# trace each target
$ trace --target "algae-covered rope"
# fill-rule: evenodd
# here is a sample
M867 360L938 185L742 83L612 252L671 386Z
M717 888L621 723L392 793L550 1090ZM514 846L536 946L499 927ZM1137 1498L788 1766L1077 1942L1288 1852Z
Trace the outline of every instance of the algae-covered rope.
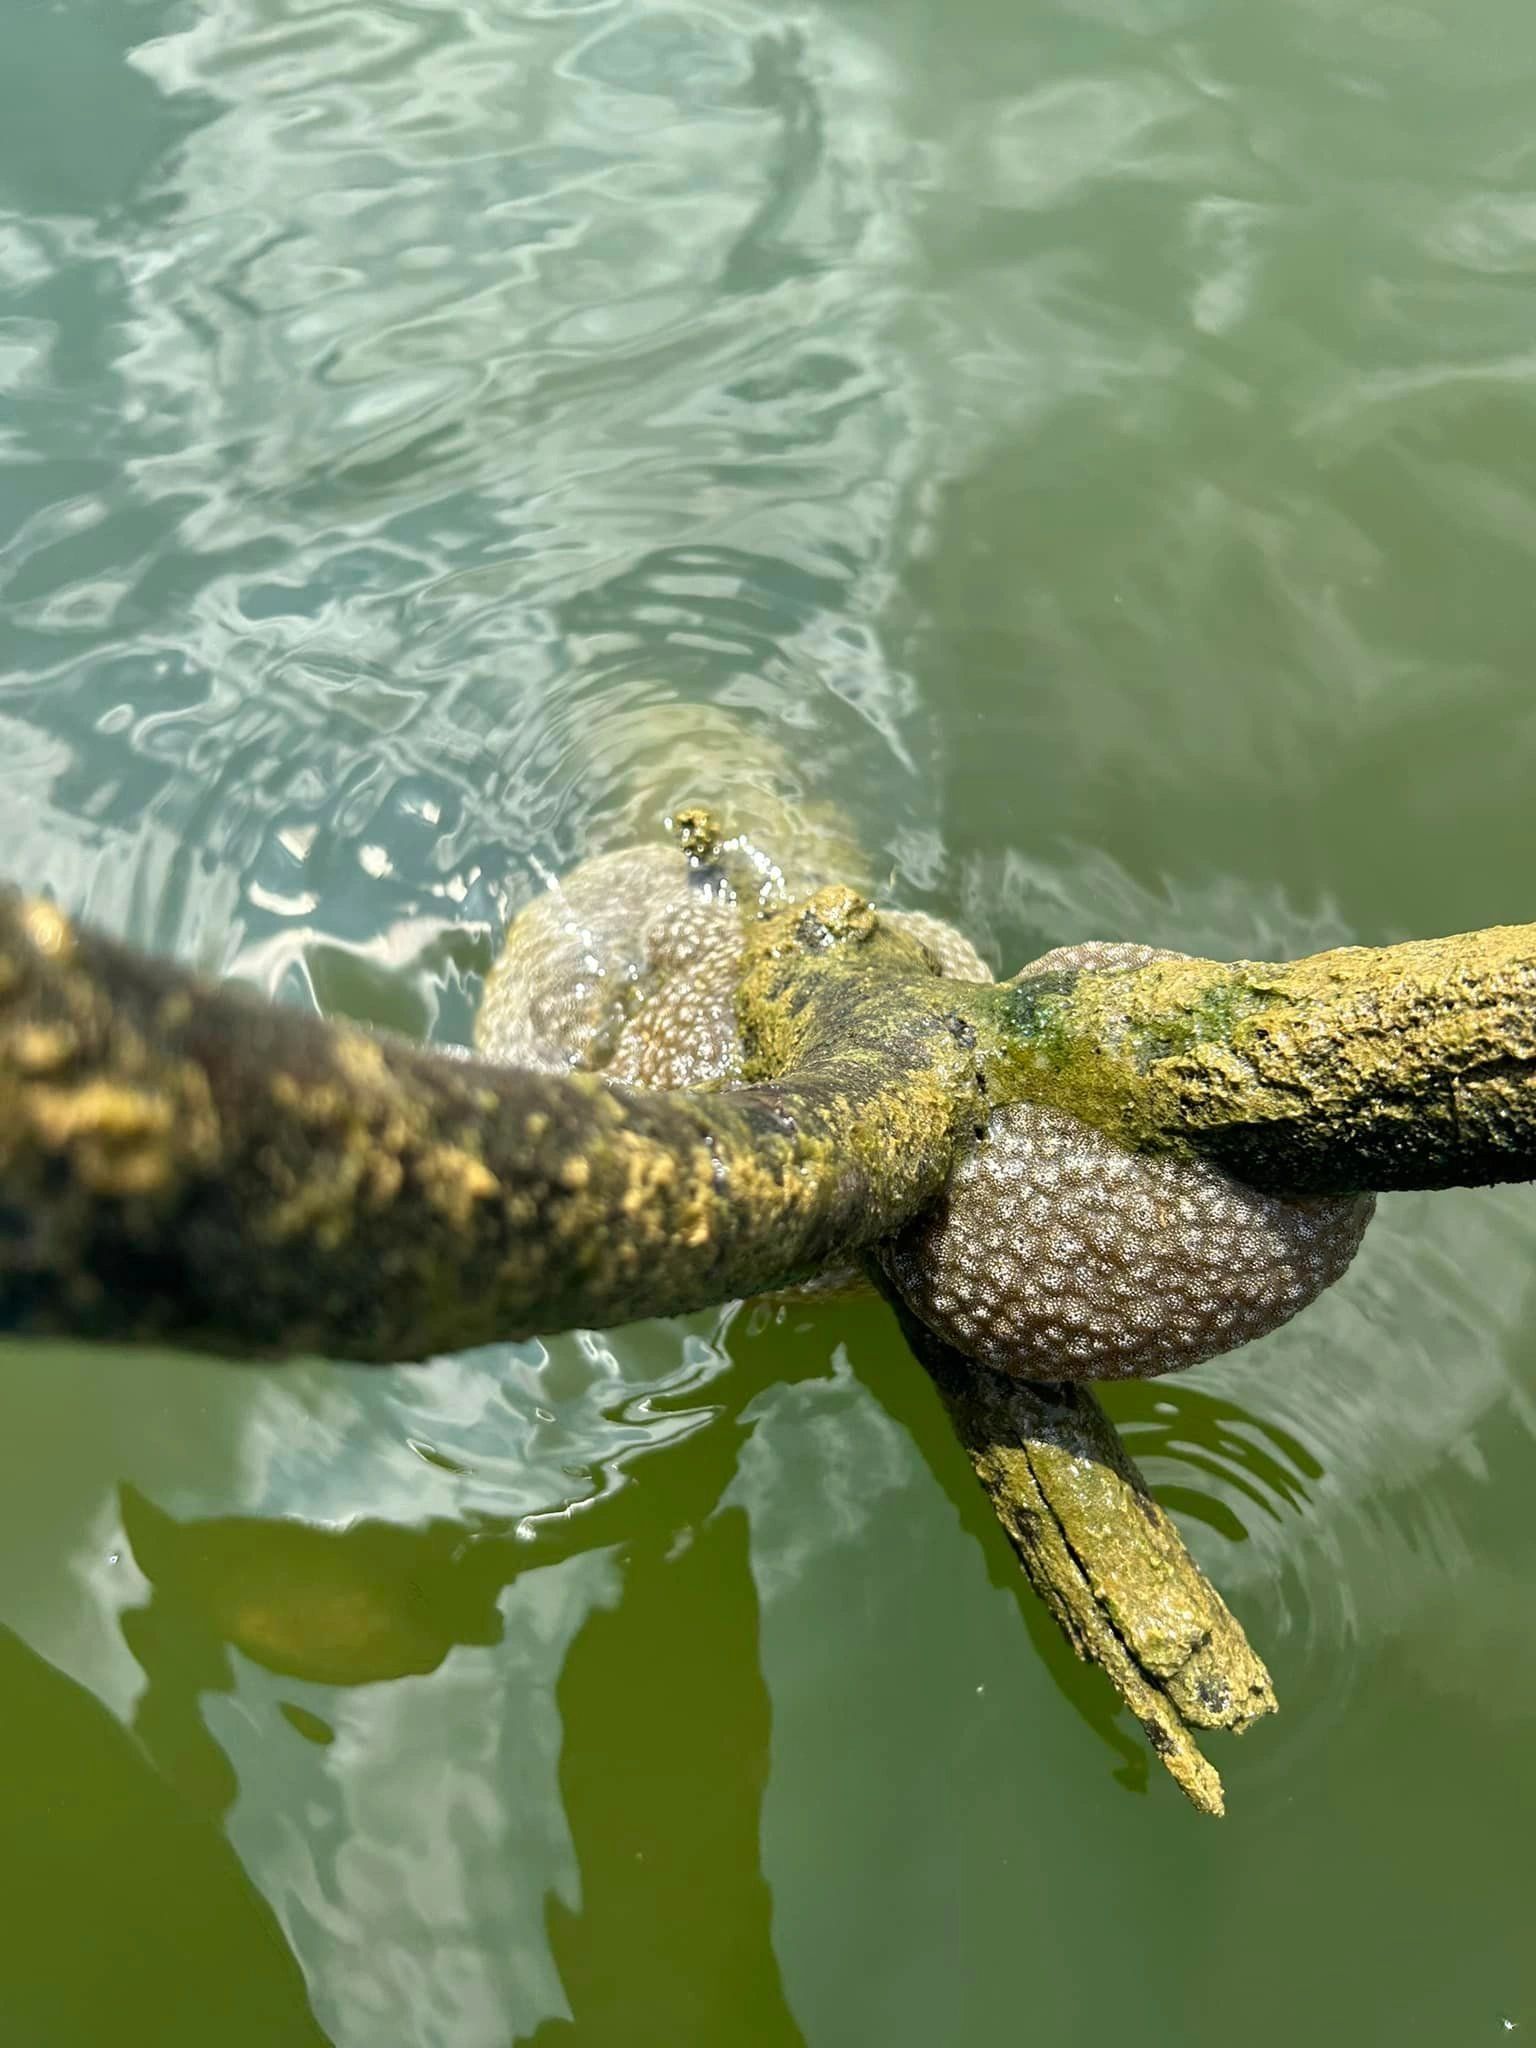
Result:
M1243 1178L1306 1192L1527 1178L1536 1173L1536 926L1382 950L1351 949L1276 968L1163 962L1125 973L1052 975L998 987L947 982L850 891L832 887L753 926L741 1001L758 1082L714 1091L620 1089L587 1075L539 1076L457 1060L269 1004L143 956L15 894L0 898L0 1322L5 1328L269 1355L300 1351L387 1362L506 1337L684 1311L807 1275L886 1235L936 1196L956 1147L991 1105L1026 1098L1060 1106L1132 1144L1206 1155Z
M904 941L869 932L870 971L845 977L836 1020L794 1080L714 1094L611 1089L590 1075L550 1077L445 1057L206 983L69 922L53 906L8 895L0 900L0 1325L13 1332L169 1342L230 1354L322 1353L339 1359L397 1362L498 1339L700 1308L810 1273L895 1225L943 1182L970 1060L946 1025L942 992ZM787 963L810 926L801 916L784 933ZM834 922L848 907L834 890L824 908ZM770 942L762 970L770 983L780 970Z

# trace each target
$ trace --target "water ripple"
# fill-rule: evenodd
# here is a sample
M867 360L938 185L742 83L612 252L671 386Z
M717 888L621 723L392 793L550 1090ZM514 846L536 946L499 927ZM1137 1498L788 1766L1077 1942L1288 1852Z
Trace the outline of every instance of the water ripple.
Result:
M499 921L553 870L641 833L685 794L862 837L877 881L960 919L999 969L1088 933L1263 957L1529 915L1527 605L1536 541L1520 459L1530 412L1530 22L1487 0L1447 23L1417 7L1217 9L1200 0L1065 0L1053 13L645 0L151 0L133 10L25 8L0 43L0 709L7 869L110 926L318 1009L460 1040ZM414 1375L208 1375L196 1415L174 1362L17 1359L6 1380L25 1537L4 1598L52 1657L113 1701L179 1792L227 1821L346 2041L504 2042L641 1973L662 2025L672 1953L632 1931L695 1925L699 1872L740 1887L719 1914L734 1944L777 1945L814 2039L869 2039L876 1985L898 2039L938 2038L992 1954L1012 2010L1021 1861L1103 1887L1115 1817L1042 1757L1082 1736L913 1443L933 1412L877 1405L907 1370L878 1311L823 1306L784 1328L698 1320L436 1361ZM1112 1396L1137 1453L1285 1677L1286 1716L1243 1752L1244 1801L1268 1784L1275 1835L1386 1654L1475 1728L1496 1670L1519 1692L1518 1574L1489 1564L1492 1502L1519 1494L1531 1443L1527 1207L1503 1191L1387 1202L1346 1282L1290 1329L1185 1381ZM1207 1976L1170 2008L1197 2011L1229 1946L1178 1887L1180 1925L1147 1937ZM756 1858L773 1694L772 1921ZM798 2038L773 1963L751 2003L778 2040ZM625 1833L676 1852L671 1894ZM931 1873L967 1906L949 1950ZM1016 1701L1060 1718L1020 1745ZM69 1444L31 1494L36 1439ZM827 1741L836 1688L859 1697Z

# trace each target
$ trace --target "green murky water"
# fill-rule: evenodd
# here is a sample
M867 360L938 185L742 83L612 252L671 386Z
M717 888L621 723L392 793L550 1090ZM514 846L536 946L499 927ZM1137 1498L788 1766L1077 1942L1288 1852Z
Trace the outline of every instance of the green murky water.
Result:
M754 758L850 812L897 897L962 921L1000 967L1089 934L1261 956L1532 916L1536 393L1536 18L1524 0L1311 0L1242 9L1189 0L750 5L744 0L7 0L0 39L0 867L125 933L326 1008L461 1040L495 928L549 871L621 838L727 711ZM1140 1738L1041 1624L927 1387L870 1304L735 1315L442 1360L399 1376L13 1352L0 1379L0 1824L6 1849L0 2032L17 2047L501 2048L502 2043L926 2048L1018 2038L1056 2044L1489 2043L1535 2027L1536 1201L1514 1190L1390 1200L1345 1285L1250 1352L1114 1400L1144 1463L1275 1666L1284 1717L1222 1752L1233 1818L1202 1825L1148 1769Z

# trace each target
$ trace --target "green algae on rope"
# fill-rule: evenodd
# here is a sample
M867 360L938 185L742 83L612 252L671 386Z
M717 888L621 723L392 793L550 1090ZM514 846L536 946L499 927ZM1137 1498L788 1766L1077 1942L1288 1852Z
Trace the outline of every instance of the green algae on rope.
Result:
M836 886L749 924L739 1000L748 1084L709 1090L646 1091L459 1060L272 1005L140 955L16 894L0 895L0 1316L9 1330L176 1342L213 1351L404 1360L502 1338L685 1311L810 1276L889 1235L937 1196L954 1155L993 1105L1024 1099L1062 1108L1133 1146L1200 1154L1237 1176L1292 1193L1476 1182L1536 1175L1536 926L1265 967L1194 961L991 985L945 980L919 942Z
M1099 1665L1144 1729L1152 1749L1191 1804L1209 1817L1222 1817L1226 1807L1220 1776L1199 1748L1195 1731L1243 1732L1278 1707L1269 1673L1127 1454L1112 1423L1086 1387L1039 1385L976 1367L896 1303L896 1310L912 1350L935 1380L961 1444L1028 1579L1079 1657Z
M364 1361L404 1361L493 1340L687 1311L812 1275L893 1228L937 1191L949 1166L972 1064L949 1027L943 990L910 941L873 931L858 974L826 975L826 933L811 908L764 920L754 969L765 1007L804 1049L795 1076L716 1092L608 1088L594 1075L547 1076L459 1060L283 1008L139 955L36 902L0 895L0 1319L10 1332L169 1342L230 1354L318 1353ZM793 993L799 968L809 972L804 1002ZM818 1036L812 1013L836 1023Z
M1002 1031L1020 1062L1005 1091L1072 1113L1136 1149L1162 1149L1202 1156L1255 1186L1291 1196L1473 1185L1536 1178L1536 925L1523 924L1380 948L1345 947L1288 963L1162 961L1118 973L1042 977L1004 985Z

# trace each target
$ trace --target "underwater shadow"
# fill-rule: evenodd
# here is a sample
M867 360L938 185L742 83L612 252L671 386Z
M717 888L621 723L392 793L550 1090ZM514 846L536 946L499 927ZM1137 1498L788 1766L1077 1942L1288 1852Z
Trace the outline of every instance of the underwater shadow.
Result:
M745 1340L741 1361L710 1389L722 1397L706 1428L631 1460L623 1484L575 1510L516 1522L355 1523L340 1529L253 1515L178 1521L128 1486L120 1493L124 1530L151 1597L121 1619L126 1642L146 1675L133 1730L167 1779L203 1814L221 1818L240 1789L234 1768L206 1724L201 1696L234 1689L234 1650L275 1674L348 1688L433 1672L457 1644L492 1645L501 1637L500 1595L523 1573L598 1549L611 1549L623 1579L617 1603L591 1612L568 1650L556 1694L562 1727L560 1786L580 1874L580 1907L549 1900L548 1941L574 2018L547 2021L529 2040L604 2043L729 2039L768 2048L805 2048L784 1994L772 1941L772 1901L760 1864L760 1813L769 1764L770 1705L760 1665L758 1605L744 1512L719 1506L752 1426L741 1413L765 1386L785 1378L783 1348ZM667 1486L646 1487L641 1468L647 1456L666 1456ZM697 1391L678 1390L652 1406L698 1407ZM306 1708L283 1706L297 1727L317 1723Z
M734 1474L742 1429L706 1430L668 1454L687 1463L688 1518L680 1527L675 1512L633 1536L626 1548L622 1598L591 1616L568 1652L557 1693L564 1734L560 1779L582 1878L579 1910L550 1901L549 1939L572 2010L572 2020L549 2021L530 2039L539 2048L575 2039L597 2048L628 2048L637 2040L750 2043L755 2048L804 2048L804 2038L788 2006L772 1939L772 1900L761 1866L761 1806L769 1769L770 1703L759 1660L759 1613L744 1510L716 1506ZM614 1671L623 1672L622 1698L615 1698Z
M151 2027L158 2048L204 2048L212 2039L231 2048L324 2048L328 2040L311 2013L304 1981L273 1913L221 1832L162 1779L112 1714L94 1696L37 1655L14 1632L0 1625L0 1695L5 1701L5 1741L0 1747L0 1805L12 1879L6 1906L7 1955L0 2001L7 2040L24 2043L120 2040L126 2017Z

